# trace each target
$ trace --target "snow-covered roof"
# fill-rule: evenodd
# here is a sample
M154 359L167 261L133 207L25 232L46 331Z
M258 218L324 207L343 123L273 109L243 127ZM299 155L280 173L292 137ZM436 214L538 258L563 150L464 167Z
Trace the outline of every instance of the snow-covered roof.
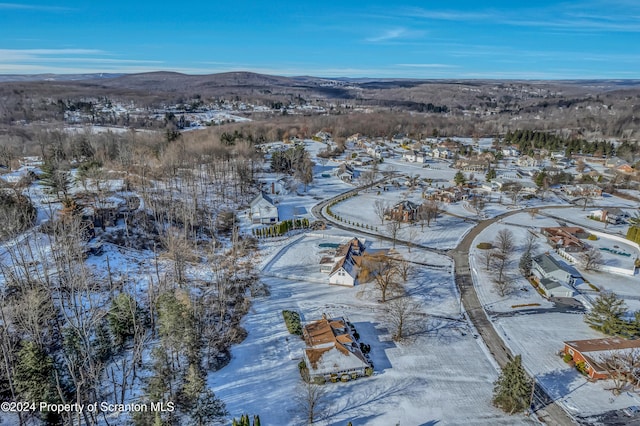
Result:
M349 328L344 318L336 318L330 319L323 315L322 319L304 326L303 335L308 346L305 350L305 356L313 373L319 375L335 373L365 368L369 366Z
M267 201L270 205L275 205L272 199L265 193L261 191L250 203L250 206L253 207L261 201L263 200Z

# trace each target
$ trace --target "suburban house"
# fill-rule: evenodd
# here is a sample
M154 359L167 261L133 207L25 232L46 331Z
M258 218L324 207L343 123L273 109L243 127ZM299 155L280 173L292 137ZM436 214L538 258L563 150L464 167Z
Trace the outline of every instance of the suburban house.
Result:
M576 281L581 276L576 276L564 265L547 253L542 254L532 258L532 267L531 271L539 285L545 292L548 297L573 297L576 293L572 287Z
M562 297L564 298L573 297L578 293L570 287L552 279L547 278L543 278L538 281L539 288L543 289L547 297Z
M320 271L329 274L329 284L349 286L356 286L361 258L365 250L364 243L357 238L353 238L348 242L338 247L334 257L327 256L322 258L320 262Z
M390 209L385 213L385 218L389 220L394 220L404 222L414 222L417 218L418 211L419 205L407 200L405 200L398 203Z
M582 197L586 196L593 197L598 197L602 196L602 189L595 185L587 184L580 184L576 185L572 185L564 186L560 189L569 196L578 197Z
M420 151L411 150L411 151L406 152L402 155L403 160L410 162L425 163L426 161L426 157L424 153Z
M455 187L451 187L443 189L439 189L426 195L428 199L442 202L447 203L453 203L464 200L468 199L469 192L467 188Z
M250 211L252 222L255 223L266 224L277 223L279 219L278 210L273 201L266 193L261 192L250 202Z
M516 160L516 164L521 167L539 167L541 163L540 160L535 158L528 155L525 155L520 157Z
M511 146L509 147L505 147L501 150L503 155L506 156L516 157L520 155L520 153L518 149L515 147Z
M487 172L489 165L486 160L479 159L460 159L454 163L454 167L461 170L471 172L480 172L484 173Z
M608 371L602 366L602 358L612 355L640 349L640 340L629 340L618 337L605 338L571 341L565 341L562 353L566 355L570 355L575 363L584 363L584 371L588 374L590 378L596 380L607 379L611 376Z
M585 244L580 239L587 238L589 234L585 232L582 228L576 227L547 227L545 228L541 228L541 233L548 238L547 239L548 244L557 250L561 250L569 253L576 252L581 252L585 250Z
M329 381L354 379L366 375L366 370L372 366L363 353L357 340L354 336L356 328L343 317L329 318L323 314L322 319L305 325L303 329L303 337L307 346L304 351L304 360L307 366L311 380L319 378Z
M448 159L453 158L454 154L449 149L440 147L436 147L431 151L432 153L433 158L435 158Z
M601 209L595 210L590 212L589 217L598 220L602 222L606 222L612 224L620 224L625 223L625 219L627 219L630 217L628 213L618 208L612 207L613 208Z
M634 174L635 172L635 170L631 165L627 164L623 164L618 166L614 169L617 171L626 174Z

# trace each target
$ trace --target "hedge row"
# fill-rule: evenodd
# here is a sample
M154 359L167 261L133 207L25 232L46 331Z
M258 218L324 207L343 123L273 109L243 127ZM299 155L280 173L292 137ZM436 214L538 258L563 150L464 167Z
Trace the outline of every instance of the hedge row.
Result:
M302 336L302 328L300 316L296 311L283 310L282 313L286 326L290 334Z

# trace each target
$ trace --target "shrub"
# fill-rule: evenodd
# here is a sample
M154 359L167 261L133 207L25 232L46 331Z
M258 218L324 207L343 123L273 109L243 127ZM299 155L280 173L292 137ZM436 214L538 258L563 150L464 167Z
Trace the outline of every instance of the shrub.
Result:
M492 243L488 242L482 242L477 245L478 250L479 249L486 250L491 249L493 248Z
M586 365L587 364L583 361L578 361L580 362L576 362L575 366L578 371L583 374L587 374Z
M302 336L302 328L299 314L294 311L283 310L282 312L285 323L290 334Z
M596 241L598 239L596 235L591 234L586 238L591 241Z
M369 377L372 376L374 371L372 367L367 367L365 370L365 375Z
M563 357L563 361L566 363L569 363L574 360L573 359L572 355L568 354L570 353L565 353Z
M528 307L540 306L540 304L538 303L530 303L526 304L520 304L512 305L511 307L515 309L515 308Z

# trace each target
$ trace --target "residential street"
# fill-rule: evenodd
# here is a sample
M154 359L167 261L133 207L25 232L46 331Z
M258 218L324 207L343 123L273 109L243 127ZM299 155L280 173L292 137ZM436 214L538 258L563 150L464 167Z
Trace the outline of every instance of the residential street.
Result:
M509 216L521 213L527 210L513 210L497 217L481 221L466 235L456 248L446 252L421 245L418 247L447 255L452 258L455 264L455 281L461 295L461 301L465 312L483 340L488 349L501 368L514 356L504 344L502 339L496 331L488 317L478 297L470 274L469 259L469 249L476 236L486 228L497 221ZM576 424L563 409L550 399L544 390L536 382L536 388L534 394L534 408L539 420L549 425L566 426ZM333 201L346 195L342 194L331 199L326 200L313 207L312 212L316 217L341 229L353 231L351 227L345 226L324 215L323 209ZM388 236L364 232L358 228L357 232L380 239L392 241ZM407 241L396 240L396 243L409 245ZM350 191L347 194L365 189L361 187Z

